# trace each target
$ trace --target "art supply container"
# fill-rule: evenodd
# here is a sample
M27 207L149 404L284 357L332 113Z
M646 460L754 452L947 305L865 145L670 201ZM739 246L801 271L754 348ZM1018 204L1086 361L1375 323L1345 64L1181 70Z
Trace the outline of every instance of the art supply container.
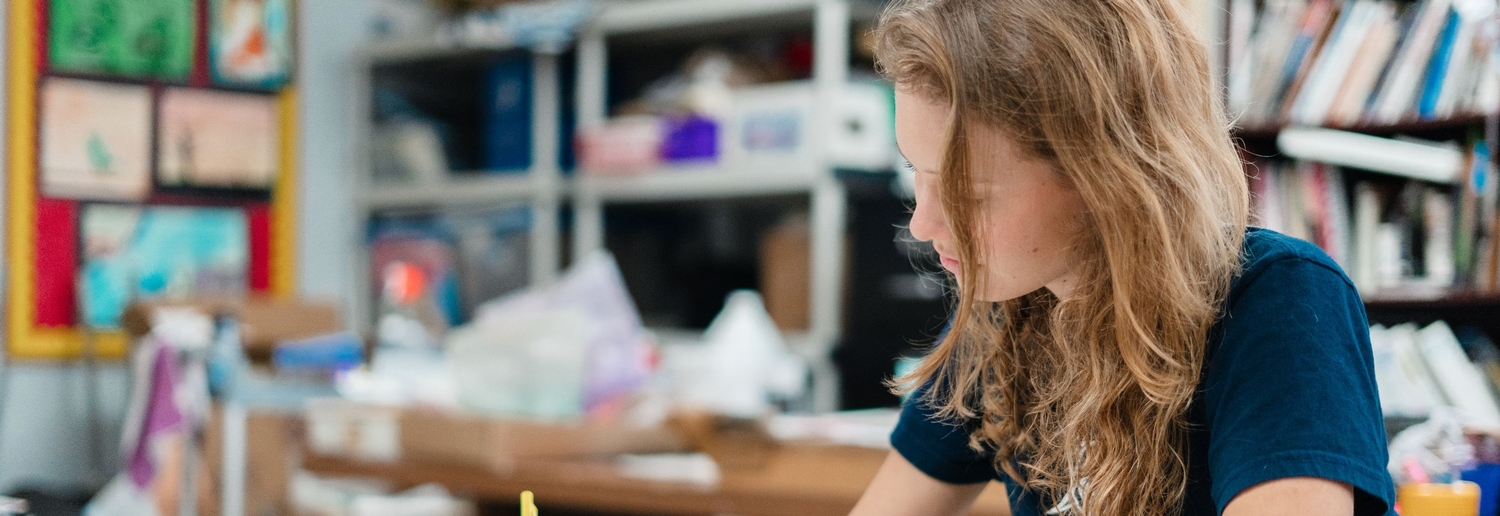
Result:
M1479 516L1480 487L1473 482L1461 481L1450 484L1424 483L1401 486L1398 490L1398 501L1401 506L1403 516Z

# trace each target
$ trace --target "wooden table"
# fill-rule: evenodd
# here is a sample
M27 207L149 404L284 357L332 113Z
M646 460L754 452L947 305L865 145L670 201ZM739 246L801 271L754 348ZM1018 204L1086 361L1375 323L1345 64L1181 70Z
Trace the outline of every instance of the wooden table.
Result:
M738 516L845 516L856 503L882 462L885 451L837 447L789 447L772 454L765 466L754 470L724 470L718 487L702 487L691 484L640 480L621 477L610 461L535 461L519 463L512 471L500 471L475 465L429 464L405 462L390 464L363 463L336 458L312 456L305 459L304 469L319 475L381 479L402 488L437 482L456 494L486 501L513 502L522 490L533 490L541 508L551 507L626 514L701 516L712 514L732 514ZM992 482L970 513L976 516L1009 516L1009 510L1003 487Z

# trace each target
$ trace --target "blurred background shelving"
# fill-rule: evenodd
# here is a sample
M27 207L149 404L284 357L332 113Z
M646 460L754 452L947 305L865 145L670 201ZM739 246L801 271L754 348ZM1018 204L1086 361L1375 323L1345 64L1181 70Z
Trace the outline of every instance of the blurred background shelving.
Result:
M616 205L664 202L718 203L736 199L773 195L793 195L805 199L809 240L807 339L799 339L798 352L809 359L814 370L812 406L823 411L839 405L837 370L830 357L842 333L846 259L847 196L830 160L822 151L835 118L816 110L803 128L801 145L810 150L776 168L748 166L726 152L708 165L665 165L614 177L580 177L574 195L573 252L576 258L607 243L606 210ZM858 20L868 23L879 10L876 3L847 0L786 0L716 4L679 0L658 0L623 4L605 11L579 35L577 109L581 129L604 125L607 112L629 98L658 70L690 57L693 48L708 43L730 43L735 37L758 36L784 31L803 34L811 55L807 76L817 105L834 105L848 82L852 55L851 28Z
M562 102L561 52L516 46L454 47L428 42L401 42L376 45L364 55L361 94L352 96L359 105L354 111L366 150L365 166L354 175L357 220L371 220L370 237L379 238L378 218L385 216L433 221L452 214L510 211L524 220L524 227L490 227L491 231L525 232L525 283L512 283L486 294L494 295L529 284L543 284L555 278L562 265L559 258L561 204L569 186L563 176L562 161L569 154ZM380 274L369 262L357 262L356 291L369 293L356 298L358 316L354 323L370 329L376 308L370 300L380 298L374 279ZM507 250L479 249L475 252L514 256L520 245L502 240L489 242L490 247L510 245ZM395 149L394 154L377 152L379 148ZM473 307L483 298L465 303ZM512 220L500 225L515 226Z
M1487 243L1493 240L1493 192L1488 189L1497 141L1499 84L1493 81L1495 64L1485 14L1474 6L1440 1L1324 1L1268 2L1233 0L1223 3L1226 43L1221 50L1231 115L1237 122L1232 134L1248 162L1258 222L1322 245L1347 269L1373 307L1398 308L1382 300L1395 299L1432 301L1488 299L1494 294L1495 258ZM1432 174L1329 163L1299 162L1286 151L1288 134L1306 135L1310 126L1394 140L1370 140L1331 150L1333 155L1354 156L1352 163L1370 163L1379 146L1399 146L1412 139L1430 143L1428 148L1449 147L1455 160L1450 181L1430 182L1406 177L1431 178ZM1427 274L1421 250L1398 257L1374 256L1373 227L1360 227L1360 210L1366 210L1364 224L1423 225L1442 234L1427 235L1408 229L1400 246L1409 249L1424 247L1434 237L1458 248L1434 258L1440 277L1416 289L1401 279ZM1396 195L1403 189L1428 196L1446 216L1409 219Z
M1245 159L1252 192L1253 222L1318 244L1337 260L1360 290L1369 320L1383 407L1391 434L1423 420L1433 405L1452 405L1489 410L1500 382L1489 366L1500 331L1500 254L1495 185L1495 150L1500 144L1500 89L1492 6L1440 0L1396 1L1281 1L1231 0L1223 3L1225 44L1221 49L1228 104L1237 124L1231 132ZM1451 384L1394 371L1437 371L1441 361L1430 353L1447 345L1446 338L1473 364L1470 373L1443 368L1443 376L1474 374L1480 391L1449 388Z
M945 322L951 290L930 246L909 235L913 181L894 148L892 87L874 72L871 30L887 0L50 0L5 11L43 25L68 4L194 7L200 28L230 4L285 7L295 31L291 80L278 98L284 160L272 190L170 188L153 176L143 205L250 207L252 241L270 267L253 291L275 295L231 307L188 297L219 342L241 335L242 366L252 392L217 395L230 414L197 414L208 485L230 486L243 468L247 514L287 513L289 487L351 504L424 500L462 512L533 489L547 514L663 513L845 514L883 459L898 399L884 383L923 352ZM1337 259L1363 294L1381 393L1438 392L1432 399L1382 399L1391 433L1424 420L1439 406L1481 406L1492 390L1390 382L1389 357L1405 353L1410 370L1429 370L1422 348L1460 347L1475 375L1500 385L1500 241L1494 155L1500 141L1500 72L1497 17L1476 7L1491 0L1185 0L1214 53L1259 224L1314 242ZM80 376L69 361L72 312L33 317L11 298L12 334L0 394L0 492L33 495L24 485L74 486L87 498L115 465L107 443L77 452L84 420L111 431L133 409L124 397L141 362L88 361ZM87 238L49 238L82 226L51 193L27 187L7 195L8 232L15 250L87 257ZM221 27L210 23L193 42L192 74L163 80L51 69L47 59L34 64L43 80L7 75L12 91L35 94L56 78L145 87L154 95L185 86L264 96L278 90L264 84L223 85L205 66ZM32 269L7 267L7 284L73 300L71 261L47 258ZM45 104L14 93L6 101L11 139L51 123L25 121ZM12 75L52 50L42 37L33 48L9 48ZM317 477L378 477L407 492L356 489ZM694 428L745 442L743 447L668 440ZM1006 515L1004 490L989 489L973 513ZM8 25L11 44L50 33L52 27ZM708 396L750 390L750 409ZM306 367L304 349L332 350L320 367ZM151 314L165 297L139 296L133 310ZM40 344L57 348L56 361L28 362ZM109 332L101 348L135 342ZM286 397L265 386L306 387ZM176 355L191 368L202 353Z

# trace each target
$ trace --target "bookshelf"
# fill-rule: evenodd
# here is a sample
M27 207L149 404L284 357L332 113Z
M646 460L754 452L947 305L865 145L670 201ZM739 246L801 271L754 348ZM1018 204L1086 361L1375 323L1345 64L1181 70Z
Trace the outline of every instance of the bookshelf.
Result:
M1388 371L1380 383L1388 437L1425 419L1423 409L1409 404L1424 382L1389 375L1393 355L1420 345L1422 350L1398 359L1407 370L1431 371L1431 344L1415 329L1446 331L1479 372L1494 370L1485 339L1500 340L1500 218L1497 208L1495 149L1500 148L1500 52L1496 52L1495 21L1486 13L1467 12L1474 4L1453 0L1226 0L1224 71L1228 106L1238 122L1232 134L1244 157L1258 219L1278 219L1334 255L1360 290L1369 324L1390 328L1370 334L1377 371ZM1444 404L1472 407L1484 394L1446 388L1447 403L1428 399L1426 407ZM1419 139L1434 144L1424 149L1399 139ZM1320 159L1324 162L1286 161L1292 156ZM1489 376L1489 383L1500 386L1500 378Z
M1386 311L1405 311L1463 309L1479 309L1500 310L1500 294L1461 291L1448 293L1433 297L1425 296L1403 296L1394 294L1378 296L1365 299L1366 309Z
M1301 234L1328 249L1361 287L1373 323L1428 322L1440 319L1483 326L1493 338L1500 335L1500 296L1493 285L1500 265L1487 249L1500 232L1494 220L1495 194L1483 192L1484 177L1495 178L1494 150L1500 142L1500 62L1487 35L1492 21L1461 3L1448 0L1226 0L1223 57L1228 106L1238 118L1232 135L1247 161L1258 211L1304 209L1266 200L1266 170L1294 190L1328 178L1321 200L1307 203L1312 232ZM1285 161L1289 153L1277 143L1288 129L1319 127L1385 138L1449 142L1465 157L1452 182L1410 179L1418 174L1316 165ZM1389 266L1390 254L1371 256L1376 225L1381 228L1396 223L1420 226L1402 234L1405 239L1444 235L1453 242L1429 245L1405 240L1401 259L1419 261L1400 274L1428 274L1438 260L1436 279L1421 285L1392 285L1387 275L1373 281L1376 266ZM1452 257L1425 258L1435 263L1421 263L1423 256L1451 247ZM1413 183L1421 202L1401 204ZM1474 166L1474 158L1488 154L1487 166ZM1453 214L1451 220L1433 223L1444 210ZM1317 194L1292 192L1289 197L1314 198ZM1365 226L1358 226L1359 209L1366 210ZM1454 268L1460 269L1452 282L1442 280ZM1278 218L1301 224L1296 214Z
M1500 117L1500 113L1492 114L1476 114L1459 115L1443 119L1425 120L1408 120L1390 124L1362 123L1345 126L1324 125L1323 127L1379 136L1407 135L1429 139L1440 139L1460 137L1477 128L1484 127L1490 119ZM1233 133L1235 137L1246 142L1273 142L1282 130L1290 126L1282 125L1263 124L1259 125L1236 126Z

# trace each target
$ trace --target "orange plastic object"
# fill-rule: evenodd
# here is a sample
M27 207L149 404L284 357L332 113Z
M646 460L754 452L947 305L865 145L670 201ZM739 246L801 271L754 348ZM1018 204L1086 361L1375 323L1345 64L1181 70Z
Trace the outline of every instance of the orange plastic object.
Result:
M1480 487L1472 482L1461 481L1453 484L1444 484L1424 483L1403 485L1398 490L1398 501L1402 509L1401 516L1479 516Z
M404 262L393 262L387 266L384 272L384 295L388 301L398 305L410 305L420 298L427 289L427 279L425 273L417 266Z

